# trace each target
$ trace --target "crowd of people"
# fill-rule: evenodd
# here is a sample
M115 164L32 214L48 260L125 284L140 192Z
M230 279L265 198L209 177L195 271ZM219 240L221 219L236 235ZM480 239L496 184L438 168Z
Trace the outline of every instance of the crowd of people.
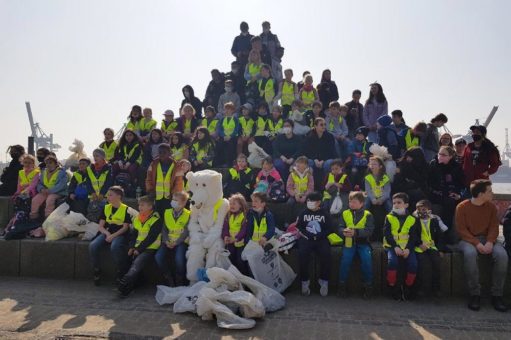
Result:
M450 251L456 243L464 254L465 269L471 297L469 308L479 310L480 289L476 262L477 254L492 254L495 261L492 292L494 308L503 311L507 309L501 297L511 243L504 248L497 240L499 223L491 198L490 175L496 172L500 164L499 151L489 139L485 126L470 126L472 142L440 132L449 117L440 112L426 122L420 121L410 127L405 122L405 115L400 109L390 110L382 85L371 83L366 102L362 102L362 90L351 90L351 100L342 105L338 88L329 69L324 70L316 87L312 74L306 70L296 83L293 70L281 68L284 49L266 21L261 35L251 36L248 25L243 22L230 50L235 58L228 73L213 69L204 100L198 99L191 85L183 86L183 99L178 111L166 110L160 123L154 118L151 108L134 105L120 140L114 140L114 131L108 127L103 131L104 141L93 152L93 159L83 158L75 169L64 169L55 155L45 148L37 150L37 158L26 153L21 145L10 146L11 162L1 177L0 195L13 196L17 213L6 229L6 239L23 237L37 228L59 203L66 201L72 210L99 221L99 234L90 244L95 283L101 282L99 248L109 245L118 270L121 294L129 294L141 270L153 256L170 284L185 284L187 224L190 215L185 172L227 167L224 179L224 196L229 199L230 208L221 237L231 254L231 260L244 273L251 274L240 255L246 241L253 240L263 246L289 223L295 226L303 236L298 241L302 294L310 294L308 264L313 251L321 259L320 293L327 296L330 271L330 234L336 234L344 240L339 280L339 296L347 295L346 283L353 258L358 254L361 261L365 296L370 297L372 288L371 241L382 241L388 256L387 282L395 299L408 299L416 296L423 275L432 275L432 292L440 295L440 253ZM301 213L279 223L268 207L269 202L304 208ZM124 196L139 198L139 215L132 220L123 201ZM249 153L252 143L262 150L259 161L251 163ZM504 221L506 236L511 232L509 218ZM420 268L433 267L430 274L422 273Z

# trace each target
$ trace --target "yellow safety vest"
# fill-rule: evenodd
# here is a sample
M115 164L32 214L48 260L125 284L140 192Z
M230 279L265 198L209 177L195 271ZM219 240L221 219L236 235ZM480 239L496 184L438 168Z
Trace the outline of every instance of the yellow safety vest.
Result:
M140 121L140 130L143 132L149 132L154 128L155 128L157 124L156 120L152 119L148 121L147 122L145 118L142 118Z
M335 127L333 122L331 119L329 122L329 131L333 131ZM339 125L342 125L343 119L343 117L341 116L338 117Z
M73 177L74 177L78 185L80 185L84 183L86 180L88 178L83 176L77 171L73 173Z
M355 224L354 222L354 218L353 213L352 211L348 209L349 210L345 210L342 214L343 219L347 228L354 229L361 229L365 228L367 221L367 217L372 214L368 210L364 210L362 218ZM346 247L351 247L351 246L353 242L353 237L345 237L346 241L346 243L345 241Z
M383 194L383 189L386 184L390 182L390 180L388 176L387 175L383 175L382 179L378 182L377 182L372 174L368 174L367 176L366 174L365 180L367 180L374 194L377 199L381 198Z
M186 148L186 145L182 144L181 147L177 148L175 147L171 147L172 155L172 156L176 162L177 161L182 160L184 157L184 152Z
M112 214L113 208L114 207L110 204L106 204L104 208L104 213L106 218L105 221L109 224L111 224L121 226L123 225L126 217L128 206L122 203L121 204L114 214Z
M238 170L234 169L236 168L231 168L230 167L229 172L231 176L231 179L237 181L235 180L240 180L240 176ZM252 171L250 168L246 168L245 170L242 170L243 173L248 174Z
M264 216L261 220L260 224L258 224L256 219L254 215L254 222L253 229L254 227L252 238L253 241L258 242L266 233L268 228L267 225L266 216Z
M218 216L218 212L223 203L223 198L221 198L215 203L213 211L213 221L217 221L216 220Z
M266 129L267 121L268 121L267 119L259 116L256 122L256 129L255 136L264 136L264 133Z
M252 133L254 124L254 120L250 118L241 117L240 119L239 117L239 121L242 128L242 135L245 136L250 136Z
M232 136L234 132L236 125L236 123L234 117L224 117L222 121L222 125L225 137L226 136Z
M335 176L331 173L329 173L327 181L327 185L329 183L335 183ZM343 174L337 183L340 184L344 184L347 178L347 174ZM331 196L327 190L325 190L323 194L323 200L326 200L331 198Z
M191 120L186 120L185 118L184 123L184 127L183 132L187 134L191 133Z
M38 168L34 168L28 175L26 174L24 169L20 170L19 170L18 174L20 186L22 186L22 187L30 185L30 184L36 175L40 173L40 169Z
M300 194L302 194L306 192L308 188L308 185L309 175L307 175L303 178L299 176L293 171L292 173L291 171L291 176L295 186L295 191Z
M253 63L250 63L248 66L248 71L251 77L258 76L256 75L260 74L261 69L262 65L262 64L257 65ZM247 81L250 82L250 81L251 80Z
M174 242L179 238L184 231L189 222L190 216L190 210L184 208L180 216L176 220L174 217L174 211L172 208L165 210L164 217L165 227L167 228L169 241Z
M140 126L141 126L140 120L139 120L134 123L130 120L129 120L127 124L127 129L131 129L133 131L137 134L141 130Z
M113 141L109 144L111 145L109 147L106 142L102 142L100 146L101 149L104 150L105 154L105 158L108 162L109 161L114 157L116 149L118 145L115 141Z
M163 172L160 161L158 163L156 173L156 183L155 190L156 200L160 200L164 198L169 198L171 193L170 181L171 181L172 174L174 167L174 163L171 164L164 177Z
M295 100L295 84L293 83L288 83L288 82L284 80L282 87L282 91L281 104L282 106L287 105L291 106L293 101Z
M200 149L199 147L199 143L197 142L193 144L192 147L195 151L197 156L196 157L199 161L203 159L207 154L209 150L210 146L209 144L204 148ZM212 165L212 160L211 160L206 163L210 166Z
M424 224L422 220L420 220L421 224L421 241L426 244L429 248L436 250L438 250L432 237L431 232L431 227L430 229L431 223L431 219L428 219L426 225ZM423 253L423 250L419 248L421 247L416 247L415 250L418 253Z
M230 214L229 219L229 233L232 238L236 238L234 237L240 232L242 225L243 222L245 218L245 214L244 213L240 213L235 216L234 214ZM234 243L235 248L236 247L242 247L244 244L244 240L240 240L240 241Z
M273 79L269 78L266 82L264 88L262 87L263 79L259 79L258 86L260 97L264 98L264 99L267 103L271 103L273 99L275 96L275 92L274 83Z
M268 119L267 121L269 133L270 131L272 134L276 134L283 126L283 121L280 117L276 124L274 122L272 119Z
M396 243L401 249L405 249L409 239L409 232L411 228L415 223L415 219L412 215L407 216L405 222L401 225L398 218L392 214L388 214L386 219L390 222L392 236L393 236ZM387 240L386 240L384 236L384 247L391 247Z
M305 110L306 109L310 109L312 108L312 104L315 100L314 90L308 91L303 90L301 93L301 99L304 105Z
M92 187L94 191L97 195L99 195L101 190L103 187L106 181L109 171L102 172L99 177L96 177L91 167L87 167L87 172L90 182L91 180Z
M125 160L126 160L132 157L135 152L136 149L140 147L140 145L139 144L135 144L129 152L127 150L127 145L125 145L123 149L124 153ZM142 152L136 161L136 163L141 164Z
M168 122L164 120L162 120L161 126L161 130L165 133L169 133L174 132L177 128L178 123L175 121Z
M405 140L406 148L407 150L415 146L419 146L420 145L420 141L419 137L412 137L411 130L412 129L408 129L406 134L405 136Z
M138 232L135 244L135 247L138 247L147 237L152 227L160 218L157 212L153 212L153 213L143 224L138 217L134 219L133 224L133 228ZM159 248L161 243L161 234L159 234L156 240L152 244L147 247L147 249L151 249L155 250Z
M218 120L216 119L212 119L212 120L208 122L208 119L204 118L201 123L202 125L203 126L207 128L210 134L212 134L216 132Z
M50 189L54 187L56 185L59 173L60 173L61 168L59 166L54 172L51 176L52 177L48 178L48 173L47 169L42 170L43 184L45 188Z

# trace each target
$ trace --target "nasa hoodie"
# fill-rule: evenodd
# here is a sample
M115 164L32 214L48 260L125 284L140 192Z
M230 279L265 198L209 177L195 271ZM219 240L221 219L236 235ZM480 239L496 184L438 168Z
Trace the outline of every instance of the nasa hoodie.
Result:
M310 240L324 239L331 233L332 221L329 213L322 208L318 209L320 210L313 211L309 209L305 209L298 217L297 227L302 234Z

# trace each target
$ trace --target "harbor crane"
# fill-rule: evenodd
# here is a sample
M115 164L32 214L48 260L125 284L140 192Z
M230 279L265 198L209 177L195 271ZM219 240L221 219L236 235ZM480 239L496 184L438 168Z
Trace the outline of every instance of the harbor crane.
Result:
M42 129L39 124L34 122L33 116L30 104L30 102L25 102L29 120L31 131L31 137L33 138L35 147L36 150L40 148L46 148L53 152L57 151L62 147L58 144L54 143L53 134L47 135Z

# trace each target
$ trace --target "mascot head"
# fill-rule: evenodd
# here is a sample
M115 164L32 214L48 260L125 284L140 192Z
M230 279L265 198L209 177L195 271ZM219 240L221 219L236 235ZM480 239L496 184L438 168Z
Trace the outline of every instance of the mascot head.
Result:
M223 197L222 178L221 174L212 170L203 170L196 172L187 172L186 177L191 197L191 203L194 209L198 209L199 210L205 207L213 207L217 201Z

